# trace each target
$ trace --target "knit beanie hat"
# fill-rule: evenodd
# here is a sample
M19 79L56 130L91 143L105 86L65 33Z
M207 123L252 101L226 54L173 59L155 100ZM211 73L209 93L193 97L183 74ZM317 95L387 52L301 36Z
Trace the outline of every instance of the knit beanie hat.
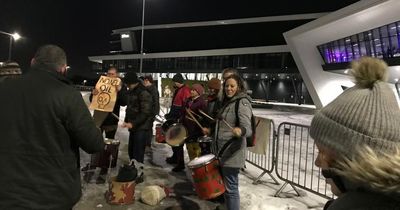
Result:
M14 62L9 62L4 65L0 67L0 76L7 76L14 75L18 75L22 74L22 72L18 63Z
M352 69L351 73L355 80L355 86L346 90L329 104L316 113L312 121L310 131L310 135L316 142L336 151L337 154L352 157L357 150L358 146L364 145L368 146L377 153L388 151L392 151L400 142L400 112L398 104L393 91L385 82L387 77L387 66L385 62L381 60L369 57L364 57L359 60L352 63Z
M207 84L209 89L213 89L220 90L221 88L221 81L217 78L211 78L213 79L209 80Z
M134 72L129 72L125 75L124 79L124 83L129 84L127 85L131 84L135 84L140 82L140 81L136 73Z
M182 74L178 73L174 75L172 79L173 82L176 82L182 84L184 83L184 80Z
M192 85L192 89L196 91L199 95L203 95L204 91L204 87L200 84L197 83Z

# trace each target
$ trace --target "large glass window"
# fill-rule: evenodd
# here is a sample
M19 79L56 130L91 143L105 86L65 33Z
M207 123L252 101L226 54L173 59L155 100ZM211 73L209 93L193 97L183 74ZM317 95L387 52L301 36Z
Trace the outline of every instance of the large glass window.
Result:
M357 59L363 56L370 56L380 58L396 57L400 57L400 22L397 22L386 25L380 27L347 37L327 43L318 46L318 49L323 59L326 64L333 63L338 63L349 62L355 59Z

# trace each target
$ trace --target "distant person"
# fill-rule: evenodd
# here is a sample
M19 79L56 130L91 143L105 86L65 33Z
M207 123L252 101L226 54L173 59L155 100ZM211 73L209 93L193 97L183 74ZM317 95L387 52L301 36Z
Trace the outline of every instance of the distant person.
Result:
M117 118L120 114L120 106L127 106L126 98L127 90L125 85L121 82L116 88L117 94L116 101L112 112L103 112L95 110L95 114L94 115L95 121L100 120L104 120L100 124L100 128L102 133L104 132L106 138L111 139L115 139L115 135L117 131L119 119ZM105 177L108 171L108 167L103 164L98 164L102 155L108 157L111 155L110 152L105 150L100 153L95 154L91 156L91 163L86 165L81 171L87 171L85 174L85 181L89 182L95 171L89 171L94 169L103 165L96 180L96 184L101 184L105 183ZM118 70L114 67L110 67L107 71L106 77L119 78ZM97 89L93 89L89 99L91 102L94 95L100 94ZM116 155L113 155L113 159L117 159ZM100 118L102 119L95 119Z
M327 203L324 209L331 210L373 209L386 210L400 209L400 112L398 103L392 90L386 82L387 76L387 66L384 61L369 57L364 57L359 60L352 62L351 71L355 81L355 86L346 90L334 100L315 114L310 127L310 135L314 139L319 152L315 162L316 166L321 167L323 175L331 186L331 190L338 198Z
M241 168L243 168L245 163L246 145L246 137L252 136L251 122L252 112L251 99L247 94L241 78L237 74L232 74L226 78L223 84L223 100L222 108L218 111L217 124L214 129L216 134L215 148L218 148L215 155L219 157L222 175L226 191L224 194L225 201L227 209L232 210L240 210L239 179L238 175ZM203 131L205 135L210 135L210 128L205 128ZM235 108L237 102L238 104L238 115L239 119L236 119L236 115Z
M160 109L160 105L159 100L160 96L157 88L155 84L154 86L154 81L152 76L150 73L149 75L145 75L143 78L143 84L150 93L152 97L153 103L153 111L154 117L152 123L153 125L155 118L156 117L154 116L159 115ZM148 142L146 142L146 146L151 146L152 132L150 132L150 137L148 138Z
M132 72L128 72L125 77L124 81L127 85L129 89L127 96L128 106L127 104L126 112L125 121L122 126L128 129L130 133L129 134L128 153L130 160L134 159L140 163L144 163L144 158L146 143L151 136L152 129L154 118L153 102L151 94L141 82L138 77L136 73Z
M18 63L14 62L8 62L1 66L0 67L0 82L1 82L9 78L14 78L19 77L22 73L21 69L20 68Z
M176 122L181 118L184 109L184 103L190 96L190 88L186 85L184 84L184 80L182 75L179 73L173 76L172 80L176 88L173 96L172 103L169 113L166 114L165 117L168 120L172 120ZM172 147L173 152L172 156L166 159L166 162L170 164L177 164L177 166L172 169L174 172L178 172L183 170L184 168L184 154L183 145L179 146ZM182 165L182 161L183 163L183 168Z
M74 88L65 76L67 69L66 55L63 49L54 45L46 45L39 48L31 62L31 71L12 82L0 83L0 98L5 99L0 104L0 127L1 139L0 166L1 170L0 183L0 209L71 209L79 200L81 195L79 147L90 154L103 150L104 144L100 131L96 128L89 111L79 91Z
M215 106L217 102L218 98L218 93L219 93L222 86L221 82L222 81L217 78L211 78L207 83L208 91L209 93L207 97L207 114L211 116L211 117L215 117L216 115L215 111Z

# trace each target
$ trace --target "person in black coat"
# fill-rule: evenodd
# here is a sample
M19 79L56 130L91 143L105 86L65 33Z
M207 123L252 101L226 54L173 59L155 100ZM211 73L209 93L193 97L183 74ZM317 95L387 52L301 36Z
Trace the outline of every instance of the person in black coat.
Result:
M134 159L139 162L144 163L144 158L145 148L147 139L151 136L150 134L152 130L153 122L154 118L153 105L153 100L151 94L143 85L137 76L135 72L130 72L125 76L124 81L127 85L129 89L127 96L127 101L128 103L126 111L125 121L122 126L123 127L128 128L130 133L129 137L128 150L129 157L131 160Z
M120 114L120 107L127 105L126 99L127 89L125 85L121 83L117 88L116 86L117 94L116 101L112 112L103 112L96 110L94 116L96 122L96 116L105 120L101 123L100 128L102 133L104 132L106 138L111 139L115 139L115 135L118 127L118 118ZM113 154L106 150L99 153L95 154L91 156L91 161L81 170L86 172L84 178L86 182L90 182L91 178L94 174L94 170L97 166L101 168L99 175L96 180L96 184L101 184L105 183L105 177L108 171L108 167L103 164L100 164L101 160L105 157L106 161L111 154L113 159L118 159L117 155L118 153ZM118 78L118 70L114 67L110 67L107 72L107 77ZM97 95L99 93L97 89L93 89L92 93L89 98L91 102L93 95Z
M157 87L154 83L153 77L149 74L150 75L145 75L143 78L143 84L150 93L152 97L153 103L153 111L154 117L152 123L153 125L155 118L156 117L154 116L159 115L160 110L160 106L159 99L160 98L159 93ZM146 146L151 146L152 133L151 131L150 136L148 139L148 142L146 142Z
M79 147L90 154L103 150L104 144L100 131L96 128L89 111L79 91L72 87L66 77L66 56L64 50L54 45L46 45L38 49L31 63L31 70L27 73L14 80L7 80L0 84L0 115L2 119L0 123L1 142L0 153L0 166L1 170L0 183L0 209L70 209L77 203L81 196Z

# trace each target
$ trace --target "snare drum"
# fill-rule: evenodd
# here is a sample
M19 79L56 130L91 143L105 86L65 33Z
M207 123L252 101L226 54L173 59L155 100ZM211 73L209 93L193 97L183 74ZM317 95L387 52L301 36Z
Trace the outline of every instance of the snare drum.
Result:
M111 161L111 168L113 168L116 166L118 157L118 153L120 142L119 140L112 139L108 139L106 138L104 142L106 146L105 146L104 150L99 153L98 158L98 162L97 166L103 168L109 168L110 164L110 161ZM113 160L110 160L110 157L111 155L112 159Z
M219 170L219 162L213 154L208 154L195 159L189 162L188 166L191 170L194 184L198 197L202 199L211 199L217 197L225 192L225 187L221 176Z
M182 145L187 137L187 132L186 128L183 125L179 123L176 123L171 126L168 129L165 135L166 139L166 143L170 145L170 146L174 146L174 147Z

